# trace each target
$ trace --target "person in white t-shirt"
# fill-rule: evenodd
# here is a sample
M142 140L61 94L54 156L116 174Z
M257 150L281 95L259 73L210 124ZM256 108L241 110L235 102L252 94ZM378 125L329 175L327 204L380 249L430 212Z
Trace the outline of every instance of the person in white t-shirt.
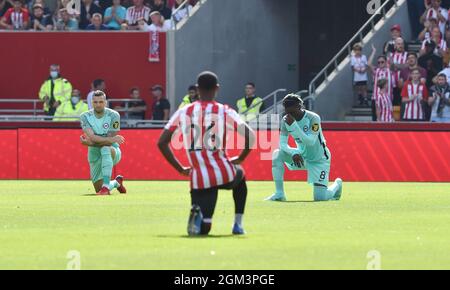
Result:
M162 32L166 32L170 30L171 28L171 21L169 20L165 20L163 16L161 15L159 11L155 11L150 14L150 18L152 23L151 25L146 24L144 21L140 21L141 30L145 31Z
M353 73L353 77L355 94L359 100L359 104L369 106L368 92L368 76L367 72L368 66L368 61L366 56L362 54L362 46L360 43L356 43L353 47L353 52L351 58L351 65Z

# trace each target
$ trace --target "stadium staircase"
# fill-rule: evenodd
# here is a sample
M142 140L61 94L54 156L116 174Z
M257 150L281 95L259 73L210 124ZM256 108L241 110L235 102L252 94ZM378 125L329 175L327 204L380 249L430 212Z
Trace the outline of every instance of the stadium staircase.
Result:
M395 24L400 24L403 30L403 37L406 39L412 39L406 0L386 0L377 11L348 42L316 76L311 82L308 91L309 98L313 104L313 109L321 115L324 120L353 121L371 121L371 108L354 106L353 83L350 62L350 58L353 44L357 42L362 42L364 49L364 54L370 55L372 43L380 51L385 42L389 37L390 27ZM369 88L373 85L369 84Z

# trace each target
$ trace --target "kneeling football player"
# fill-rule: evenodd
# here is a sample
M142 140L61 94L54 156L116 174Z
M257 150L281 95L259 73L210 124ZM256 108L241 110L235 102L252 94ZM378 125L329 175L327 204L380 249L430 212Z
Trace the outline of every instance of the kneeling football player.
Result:
M305 110L302 99L297 95L291 94L284 97L283 104L286 114L281 123L280 144L280 149L273 151L272 168L272 173L276 188L276 192L266 200L271 201L286 201L286 197L284 189L284 182L285 164L289 170L306 170L308 173L308 183L313 184L314 188L314 200L319 201L340 200L342 193L342 181L339 177L330 188L328 187L330 167L331 163L331 155L322 132L320 117L315 113ZM293 137L298 148L291 148L288 144L289 134Z
M235 111L227 106L214 101L219 88L218 79L214 73L206 72L199 75L197 83L199 91L200 100L177 111L165 128L160 138L158 145L164 157L179 173L185 176L190 176L191 182L191 211L188 223L188 232L189 236L208 235L212 226L212 221L218 197L218 191L222 189L232 190L235 207L235 218L232 232L235 236L245 234L242 223L247 197L247 186L243 170L239 166L248 156L255 138L254 133ZM229 158L226 153L227 128L235 128L245 139L245 146L238 157ZM169 146L176 129L181 129L186 151L191 167L183 167L175 157Z
M125 142L124 136L117 135L120 130L120 114L117 112L106 107L107 103L105 93L101 91L95 91L92 102L93 109L80 115L81 125L85 135L80 137L80 141L83 145L88 146L88 158L90 166L90 173L93 184L96 191L97 195L110 195L110 191L117 189L120 193L125 194L126 190L123 184L123 177L119 175L112 182L111 179L113 166L117 165L121 159L121 154L120 145Z

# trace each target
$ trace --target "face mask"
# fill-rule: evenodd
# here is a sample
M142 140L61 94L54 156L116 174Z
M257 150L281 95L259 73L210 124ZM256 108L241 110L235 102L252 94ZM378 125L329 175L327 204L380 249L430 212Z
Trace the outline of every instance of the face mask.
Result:
M79 103L80 99L80 97L76 96L72 96L71 100L72 102L72 104L76 104Z
M59 73L56 71L51 71L50 74L51 78L56 79L58 77Z

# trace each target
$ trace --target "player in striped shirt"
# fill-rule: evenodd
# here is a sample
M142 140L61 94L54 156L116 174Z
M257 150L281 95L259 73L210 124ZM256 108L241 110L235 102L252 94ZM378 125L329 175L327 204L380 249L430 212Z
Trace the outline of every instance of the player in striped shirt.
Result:
M416 68L411 71L411 81L409 81L404 85L402 93L402 100L404 104L404 113L401 120L410 121L424 121L423 103L428 100L428 91L425 85L421 82L420 77L421 77L420 70Z
M192 207L188 225L188 234L192 236L199 235L206 235L210 232L219 189L232 190L235 206L235 220L232 232L236 235L241 235L245 233L243 229L242 222L247 196L247 188L243 170L240 166L244 161L250 152L254 138L254 133L235 111L227 106L214 101L219 88L217 76L211 72L203 72L198 77L197 85L199 90L200 100L193 103L177 111L170 120L160 138L158 145L165 158L180 174L191 177L191 199ZM227 132L231 128L237 130L245 139L245 147L238 157L231 158L227 157L226 148ZM183 167L173 154L169 146L176 129L180 129L183 136L183 142L191 167Z
M378 87L379 87L376 105L377 113L377 118L378 122L392 122L394 121L393 116L393 109L392 102L387 91L387 87L388 87L387 81L383 79L378 82Z
M407 67L408 52L405 51L405 42L402 37L395 40L395 52L389 54L389 62L392 73L393 82L392 87L393 85L392 96L394 105L399 106L401 105L401 85L400 81L401 77L401 70Z
M283 104L286 114L282 121L280 137L280 149L273 152L272 171L276 189L276 193L265 200L271 201L286 201L286 196L284 190L284 181L285 165L291 170L306 170L308 173L308 183L314 185L314 200L319 201L340 200L342 193L342 181L339 177L330 188L328 186L331 161L331 154L327 146L322 130L320 117L315 113L305 110L302 99L297 95L291 94L284 97ZM292 149L288 144L289 135L293 137L298 147Z

